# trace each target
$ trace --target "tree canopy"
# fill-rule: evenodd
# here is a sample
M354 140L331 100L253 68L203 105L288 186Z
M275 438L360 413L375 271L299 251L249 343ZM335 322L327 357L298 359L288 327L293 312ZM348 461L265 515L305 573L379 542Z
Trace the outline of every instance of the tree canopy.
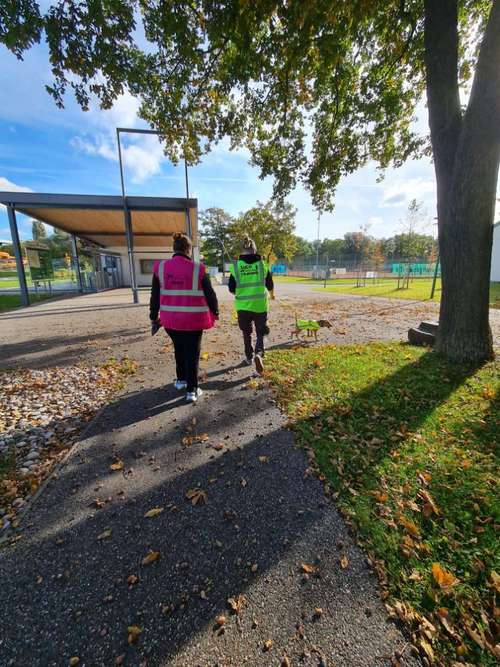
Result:
M360 0L353 2L318 0L314 3L274 0L215 2L211 0L115 1L111 3L50 3L44 12L35 0L2 3L0 14L0 40L18 57L44 36L48 44L53 80L47 89L61 107L68 87L84 109L94 100L106 109L126 88L142 100L140 115L161 132L170 158L177 159L184 154L192 164L217 141L229 134L233 146L247 145L263 176L274 175L277 195L285 195L301 180L311 192L317 207L330 207L340 176L351 173L371 159L386 167L430 151L428 138L417 136L410 125L425 87L423 2L416 0ZM463 0L459 2L460 52L460 78L464 86L470 77L490 3L484 0ZM138 37L143 28L145 40Z

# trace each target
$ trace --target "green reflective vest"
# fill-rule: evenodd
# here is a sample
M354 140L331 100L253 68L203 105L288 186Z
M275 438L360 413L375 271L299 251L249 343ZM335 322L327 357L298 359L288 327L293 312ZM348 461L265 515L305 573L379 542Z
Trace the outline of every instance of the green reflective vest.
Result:
M268 272L267 264L263 260L250 264L242 260L236 260L231 266L230 271L236 282L235 305L237 311L244 310L259 313L268 312L268 296L265 284L266 276Z

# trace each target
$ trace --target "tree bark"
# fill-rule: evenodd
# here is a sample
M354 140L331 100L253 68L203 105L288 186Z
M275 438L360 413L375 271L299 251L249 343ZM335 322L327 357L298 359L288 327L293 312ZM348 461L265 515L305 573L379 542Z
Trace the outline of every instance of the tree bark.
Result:
M452 361L479 363L494 357L489 320L489 293L494 207L500 157L500 0L493 1L478 60L469 104L463 118L461 114L458 85L457 0L425 0L425 36L426 68L429 120L436 172L439 243L442 272L442 289L439 327L436 350Z

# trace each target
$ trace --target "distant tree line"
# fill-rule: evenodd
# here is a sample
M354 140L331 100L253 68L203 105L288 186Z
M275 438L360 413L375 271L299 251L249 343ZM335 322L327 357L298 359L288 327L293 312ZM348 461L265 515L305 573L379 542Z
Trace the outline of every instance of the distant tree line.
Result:
M247 234L255 240L260 253L270 262L280 259L288 261L303 259L306 264L312 264L319 254L320 262L333 261L339 266L342 262L359 265L369 263L375 266L381 266L386 262L401 260L406 261L420 260L435 261L437 257L437 241L432 235L424 233L421 229L425 224L425 213L421 203L411 200L405 219L401 221L401 232L390 237L378 239L368 233L368 226L362 227L357 231L347 232L342 238L326 239L319 241L309 241L295 234L295 209L289 204L279 207L258 202L256 206L234 217L221 208L210 208L200 212L200 223L201 248L206 264L221 266L223 248L226 261L240 254L240 240Z

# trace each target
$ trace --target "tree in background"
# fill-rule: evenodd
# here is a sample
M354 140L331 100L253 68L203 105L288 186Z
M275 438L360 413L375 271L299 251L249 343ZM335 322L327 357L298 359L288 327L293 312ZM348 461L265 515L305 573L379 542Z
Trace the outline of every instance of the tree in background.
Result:
M231 234L233 239L232 250L233 257L239 255L243 238L248 234L256 243L258 251L269 264L278 257L289 259L295 255L298 245L295 234L295 209L290 204L286 203L279 205L257 202L256 206L241 214L235 219L231 226Z
M374 250L372 255L372 259L375 269L378 271L382 269L384 265L385 261L384 249L383 242L379 240L375 242L374 246Z
M223 270L224 255L227 262L229 258L227 254L230 250L232 244L231 227L233 219L223 208L213 207L204 210L200 212L200 219L201 225L200 234L202 242L201 247L202 253L207 264L213 266L220 266Z
M44 240L47 238L47 234L46 229L44 223L37 220L32 220L32 236L33 240Z
M0 12L0 41L19 57L45 36L54 82L46 88L60 107L68 87L74 91L78 103L87 110L91 96L107 109L126 88L141 99L140 115L161 133L169 158L194 163L222 137L230 136L233 147L246 145L262 176L274 176L276 197L281 199L300 182L310 190L316 209L331 209L338 180L374 159L383 168L432 152L436 174L438 224L443 284L437 349L451 360L479 362L494 357L489 321L489 291L494 209L500 158L500 0L388 0L349 2L343 0L226 2L216 1L166 2L44 3L29 1L3 3ZM417 135L411 125L415 109L426 92L431 140ZM146 47L135 40L144 33Z

